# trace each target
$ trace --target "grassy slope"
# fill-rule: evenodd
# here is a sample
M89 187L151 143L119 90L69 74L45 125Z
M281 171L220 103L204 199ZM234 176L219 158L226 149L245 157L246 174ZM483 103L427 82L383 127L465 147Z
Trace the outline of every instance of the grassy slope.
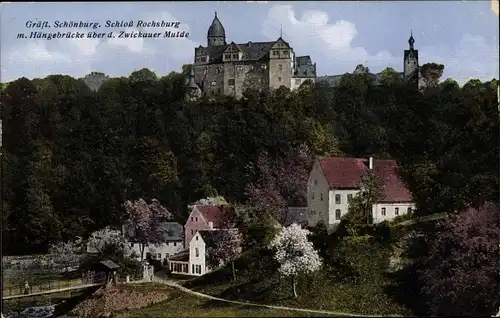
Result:
M172 296L167 300L149 307L121 313L117 317L303 317L324 316L326 315L317 315L292 311L267 309L248 306L242 306L216 301L210 300L187 294L178 290L162 285L162 288ZM149 288L147 285L143 288Z
M412 314L409 310L393 301L386 293L387 287L393 283L386 277L382 273L370 280L362 279L356 282L340 282L335 278L337 274L325 269L309 277L301 277L298 287L299 299L293 299L290 281L282 278L277 274L269 254L254 252L252 256L248 254L244 259L240 259L236 266L239 270L237 281L232 281L230 271L224 268L200 278L184 284L189 288L208 294L226 299L250 301L260 303L301 308L344 312L356 314L381 315L400 314L398 315Z
M356 238L344 244L342 249L337 249L325 259L330 266L324 268L319 272L309 277L301 277L298 287L299 299L293 299L290 281L280 277L277 273L277 266L272 259L272 255L268 252L253 251L247 252L236 262L237 280L233 281L229 266L185 283L186 287L211 295L227 299L248 301L294 307L372 315L411 315L416 311L412 299L416 297L408 294L408 283L402 283L402 279L407 280L409 274L408 267L416 256L403 255L404 267L392 273L388 273L389 261L402 244L393 244L412 231L431 233L436 222L445 216L436 214L425 218L402 222L391 231L392 244L380 244L369 242L356 242ZM338 273L348 273L354 269L355 279L342 279ZM344 264L332 261L339 254L343 254Z

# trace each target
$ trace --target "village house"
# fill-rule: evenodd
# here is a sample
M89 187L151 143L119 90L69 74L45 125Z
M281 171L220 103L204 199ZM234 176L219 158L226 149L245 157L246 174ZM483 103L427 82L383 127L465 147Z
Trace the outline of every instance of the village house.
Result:
M170 257L179 253L184 249L184 239L183 226L177 222L171 221L166 222L162 222L162 226L165 233L163 242L156 244L150 244L144 248L144 258L150 257L159 260L168 260ZM125 236L134 252L140 257L141 253L140 254L141 245L134 236L133 230L132 228L124 229Z
M228 204L221 204L219 205L196 205L192 206L192 209L184 228L185 232L184 243L187 248L196 232L202 230L212 230L231 227L229 223L233 214Z
M399 177L397 171L397 164L395 160L384 160L356 158L336 157L317 157L314 163L308 180L307 189L309 214L308 219L308 226L314 227L321 221L330 228L334 227L348 211L350 199L354 197L361 189L361 178L364 173L372 171L379 181L380 196L372 207L373 222L377 223L394 219L396 216L408 213L415 209L415 204L411 193Z

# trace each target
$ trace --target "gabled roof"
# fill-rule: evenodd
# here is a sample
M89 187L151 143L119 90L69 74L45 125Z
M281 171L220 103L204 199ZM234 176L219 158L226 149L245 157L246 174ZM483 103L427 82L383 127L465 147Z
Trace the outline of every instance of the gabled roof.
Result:
M326 179L330 189L359 189L361 185L361 176L365 173L369 171L368 163L369 159L340 157L318 157L317 160L322 171ZM399 177L397 170L397 164L395 160L385 160L373 159L373 171L380 183L379 186L381 191L380 196L377 202L412 202L413 200L411 193Z
M219 230L200 230L199 233L205 243L206 247L213 247L215 246L216 238L217 233L218 235Z
M220 227L226 224L230 221L231 214L230 213L230 209L228 209L227 205L213 206L215 205L195 205L194 208L198 210L203 217L207 223L212 222L214 227Z

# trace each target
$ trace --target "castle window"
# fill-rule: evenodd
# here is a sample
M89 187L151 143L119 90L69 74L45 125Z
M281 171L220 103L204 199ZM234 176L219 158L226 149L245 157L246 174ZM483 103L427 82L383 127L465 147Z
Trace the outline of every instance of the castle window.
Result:
M279 55L279 51L273 51L273 56L278 56Z
M382 208L381 209L381 215L384 216L386 215L386 208L384 207Z
M261 67L261 69L265 69L264 70L268 67L264 64L262 64Z
M397 206L395 209L395 214L396 216L399 215L399 209Z
M224 58L227 60L231 59L231 54L226 54L225 53Z
M282 80L282 78L280 77L278 77L278 81L281 82Z
M235 85L235 79L228 79L228 85Z
M285 50L284 52L283 50L283 54L286 56L289 56L289 51Z
M239 54L232 54L232 58L235 59L239 59Z
M216 84L216 81L212 81L211 84L212 86L216 86L217 82Z
M280 63L278 66L280 72L281 70L282 72L283 67Z

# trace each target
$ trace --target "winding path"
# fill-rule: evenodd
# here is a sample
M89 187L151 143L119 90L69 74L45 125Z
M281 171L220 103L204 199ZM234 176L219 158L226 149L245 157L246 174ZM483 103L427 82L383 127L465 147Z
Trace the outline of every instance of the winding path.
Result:
M348 313L328 311L309 309L278 306L258 304L247 302L229 300L212 296L194 291L187 288L171 280L158 276L154 276L153 282L158 283L164 284L178 289L189 294L208 299L239 305L259 307L271 309L285 310L302 312L315 313L321 314L338 316L367 317L373 317L373 315L364 315ZM388 315L385 317L404 317L401 315Z

